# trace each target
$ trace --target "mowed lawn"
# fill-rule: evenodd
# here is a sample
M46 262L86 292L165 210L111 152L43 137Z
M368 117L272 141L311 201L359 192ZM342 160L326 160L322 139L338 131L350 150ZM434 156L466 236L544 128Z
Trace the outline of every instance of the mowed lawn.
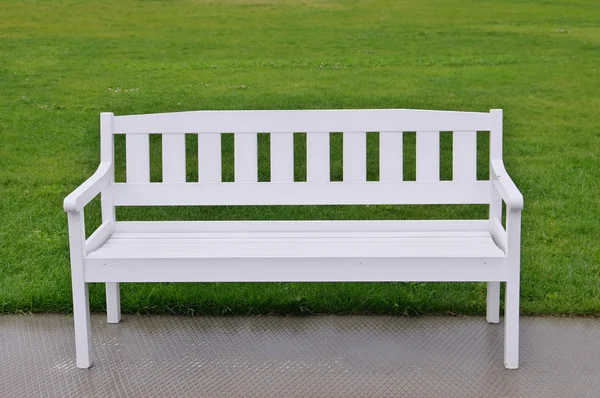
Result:
M99 112L112 110L116 115L208 109L407 108L476 111L503 108L505 117L505 165L524 195L522 258L522 314L600 314L600 2L587 0L479 0L338 1L334 0L273 1L189 0L155 1L110 0L95 1L5 1L0 2L0 312L71 311L67 218L62 209L63 198L95 171L99 161ZM125 312L203 314L307 313L380 313L403 314L444 313L482 314L485 310L485 284L417 283L336 283L319 284L275 283L271 284L122 284L122 305ZM118 208L118 219L329 219L486 218L485 206L334 206L330 207L204 208ZM92 311L104 311L104 285L93 284L90 293ZM268 180L268 138L260 136L260 179ZM369 134L369 177L376 180L377 134ZM443 138L442 178L451 178L451 140ZM160 141L152 137L152 180L160 180ZM224 137L225 179L233 179L230 135ZM193 135L189 137L188 179L198 178ZM86 210L88 231L99 224L99 204L95 200ZM297 177L304 176L302 135L297 135ZM480 134L480 176L486 176L485 134ZM118 178L123 178L123 140L117 140ZM341 137L334 135L332 157L341 159ZM414 156L407 155L405 163L408 178L414 178ZM334 180L342 177L339 165L332 170ZM407 146L414 145L414 134L406 134Z

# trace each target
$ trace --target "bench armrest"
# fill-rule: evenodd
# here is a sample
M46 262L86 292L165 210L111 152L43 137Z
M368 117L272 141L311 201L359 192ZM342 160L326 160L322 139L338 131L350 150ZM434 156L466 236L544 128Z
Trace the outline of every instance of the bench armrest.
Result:
M524 203L523 196L507 173L502 160L496 160L491 160L492 174L492 180L493 186L507 205L509 210L520 211L524 208Z
M109 184L112 168L112 162L101 162L100 165L94 174L64 199L64 210L69 213L78 212L105 188Z

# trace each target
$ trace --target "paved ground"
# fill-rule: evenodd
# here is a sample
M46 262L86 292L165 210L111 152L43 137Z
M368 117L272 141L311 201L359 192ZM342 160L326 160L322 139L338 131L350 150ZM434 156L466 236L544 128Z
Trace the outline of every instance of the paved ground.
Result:
M107 325L103 314L93 315L95 366L88 371L75 368L72 319L61 315L0 316L0 397L320 397L324 396L347 397L600 397L600 319L566 318L522 318L521 369L514 371L504 370L502 325L489 325L481 317L432 317L410 318L353 316L275 317L207 317L125 316L120 325Z

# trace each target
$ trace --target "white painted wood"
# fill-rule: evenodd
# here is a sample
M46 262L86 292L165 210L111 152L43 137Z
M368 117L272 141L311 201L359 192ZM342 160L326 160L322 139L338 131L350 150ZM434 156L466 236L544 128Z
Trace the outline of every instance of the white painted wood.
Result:
M251 183L258 181L258 158L257 135L256 133L248 134L240 134L238 133L234 135L234 156L235 182Z
M85 255L99 248L113 235L114 231L114 222L110 221L104 221L88 238L85 242Z
M490 196L489 181L477 181L466 183L448 181L436 182L423 182L407 181L400 183L387 183L370 181L359 183L336 182L322 183L299 182L291 183L219 183L215 184L163 183L130 184L118 183L114 185L114 204L120 206L138 206L155 205L159 206L180 205L326 205L349 204L484 204L489 203Z
M111 167L109 174L109 181L105 188L101 191L101 208L103 224L99 228L86 242L86 252L90 252L106 241L114 229L114 224L116 220L115 209L112 198L112 185L114 182L114 167ZM101 139L101 161L114 164L114 136L112 132L114 116L113 113L101 113L100 121ZM107 317L109 323L119 322L120 318L119 282L111 283L106 284Z
M379 134L380 140L380 176L379 181L403 181L403 132L383 132Z
M490 143L490 180L493 181L504 169L502 164L502 170L494 170L495 159L502 159L502 150L503 120L502 110L491 110ZM507 235L500 232L498 227L502 227L500 220L502 217L502 198L496 187L492 184L492 190L489 209L489 216L492 234L496 236L498 244L503 244L505 252L507 248ZM488 318L499 321L500 299L500 287L498 282L488 282ZM509 351L507 343L505 341L505 366L508 368L513 368L518 365L518 356L514 365L514 358L510 359L511 363L509 367L509 358L511 355ZM505 325L505 333L509 333ZM517 342L517 357L518 355L518 340ZM506 191L504 196L508 196Z
M150 178L149 134L140 134L136 135L128 134L126 137L126 178L127 182L149 182Z
M502 159L503 155L502 143L503 139L503 111L500 109L494 109L490 111L490 160ZM472 129L475 130L481 130L479 129Z
M359 182L366 181L367 164L366 137L366 132L357 132L355 133L343 133L343 181L348 182Z
M477 179L476 173L477 167L477 134L475 131L465 132L460 132L458 131L453 133L453 181L473 181Z
M92 176L65 198L64 203L64 208L65 212L78 212L103 190L107 187L110 182L111 176L113 172L112 164L107 162L101 162L100 165L96 171Z
M237 233L206 234L196 233L116 233L99 249L89 254L87 258L260 258L275 257L283 259L292 258L372 258L389 257L393 258L412 257L505 257L505 253L496 246L488 231L455 231L453 232L347 232Z
M270 164L271 182L294 182L294 138L293 133L285 133L273 134L270 134Z
M101 150L101 163L105 163L114 164L114 136L112 133L112 128L114 116L113 113L101 113L100 120ZM109 176L109 180L107 185L102 189L101 196L101 204L102 220L115 222L115 211L112 199L112 193L111 188L114 181L114 167L108 172Z
M503 162L500 160L491 160L491 169L493 172L493 186L500 195L507 205L508 208L514 210L522 210L524 206L523 196L518 189L506 171Z
M198 134L198 146L199 182L222 182L222 163L221 140L221 133L213 133L211 134Z
M257 243L261 244L280 243L320 244L324 240L333 244L343 244L357 240L361 240L360 244L365 243L374 243L378 244L395 241L399 241L398 245L408 245L412 248L414 242L416 246L433 242L448 243L452 245L466 241L494 243L493 250L501 254L490 235L490 231L440 231L436 232L424 231L401 231L383 232L379 231L369 232L344 231L322 232L309 231L303 232L292 231L294 232L166 232L136 232L132 233L116 232L110 237L110 241L102 245L102 251L110 246L115 246L127 248L131 245L143 245L152 242L158 245L165 244L180 244L184 246L190 243L195 244L230 243L236 244ZM465 250L476 250L470 247Z
M326 182L330 181L330 133L306 133L306 141L307 152L306 156L307 168L307 182Z
M490 197L489 214L490 230L494 230L494 220L497 219L499 220L502 219L503 203L502 196L501 198L500 194L493 184L493 179L491 184L490 182Z
M500 220L502 217L502 199L497 191L492 184L490 184L491 194L489 209L489 219L491 235L497 245L506 252L507 244L507 239L506 232L502 226ZM499 323L500 315L500 284L497 282L487 282L487 303L486 316L488 323ZM494 173L491 165L490 167L490 173Z
M162 135L162 178L163 182L186 182L186 147L185 134L170 134L168 135Z
M506 252L507 242L506 232L502 226L500 220L502 216L502 201L500 196L490 183L491 193L489 212L490 231L493 239L500 249ZM488 323L499 323L500 319L500 282L487 282L487 288L486 311L486 318Z
M120 296L120 287L118 282L106 282L106 288L107 314L107 323L111 324L115 324L119 323L121 319Z
M74 321L76 353L76 363L78 368L89 368L93 362L91 346L91 330L88 291L88 287L85 279L84 266L83 262L85 250L85 236L84 215L83 210L79 212L68 212L68 218L69 238L71 267Z
M507 234L498 218L494 218L491 224L492 226L490 231L492 238L498 247L502 250L506 252L507 248Z
M365 232L407 232L416 233L420 232L483 231L489 231L488 220L399 220L329 220L325 221L315 220L307 221L118 221L115 226L115 233L219 233L270 232L274 233L285 232L351 232L356 231Z
M122 281L127 282L300 282L337 282L342 281L355 282L424 281L463 281L504 280L506 275L505 258L453 257L427 258L325 258L286 258L284 262L281 258L230 258L204 259L192 258L144 259L140 258L114 259L86 258L86 278L88 282Z
M509 369L517 369L519 365L519 323L520 301L520 256L521 234L521 210L510 210L507 215L507 234L508 238L507 257L507 268L505 296L505 367Z
M100 133L101 141L100 145L101 153L101 162L114 162L114 141L113 130L114 114L109 112L104 112L100 114Z
M494 169L494 159L500 159L502 156L502 110L491 110L490 113L491 124L490 129L490 164L489 168L490 178L490 182L497 178L497 173ZM490 228L492 231L494 227L493 222L494 219L502 219L502 207L503 205L502 198L497 190L492 183L490 186L491 190L489 212Z
M496 324L500 322L500 282L487 282L486 309L486 319L488 323L492 324Z
M373 131L386 132L409 131L477 131L490 129L490 113L395 109L383 109L363 110L276 110L254 111L200 111L156 114L121 116L115 117L114 132L133 134L161 132L166 134L173 133L215 133L219 132L240 133L271 132L350 132Z
M435 131L417 131L416 136L416 181L439 181L440 177L440 149L439 132Z

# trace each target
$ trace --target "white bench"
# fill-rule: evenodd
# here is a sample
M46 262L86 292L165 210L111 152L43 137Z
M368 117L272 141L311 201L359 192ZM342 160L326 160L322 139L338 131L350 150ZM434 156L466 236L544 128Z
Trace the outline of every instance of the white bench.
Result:
M381 110L218 111L206 111L124 116L101 113L101 162L98 171L65 199L64 208L68 212L77 364L81 369L92 366L88 283L106 282L108 323L120 322L119 282L161 282L370 281L487 281L487 322L498 323L500 282L506 282L505 318L505 367L518 368L519 334L520 223L523 198L505 170L502 159L502 110L485 113L390 109ZM414 220L362 221L128 222L115 220L115 206L309 205L420 204L489 204L489 220ZM271 182L257 182L257 132L270 132ZM380 132L379 181L366 181L366 132ZM162 133L163 182L149 182L149 133ZM490 179L476 180L477 131L490 131ZM330 182L330 132L343 132L343 182ZM453 133L453 181L440 181L440 131ZM416 132L416 181L403 181L403 132ZM221 182L221 133L234 133L234 182ZM199 182L186 182L185 134L198 134ZM306 182L294 182L294 132L306 132ZM85 237L83 207L101 193L102 224L90 237ZM114 134L126 134L126 183L114 182ZM502 200L507 204L506 229L502 225Z

